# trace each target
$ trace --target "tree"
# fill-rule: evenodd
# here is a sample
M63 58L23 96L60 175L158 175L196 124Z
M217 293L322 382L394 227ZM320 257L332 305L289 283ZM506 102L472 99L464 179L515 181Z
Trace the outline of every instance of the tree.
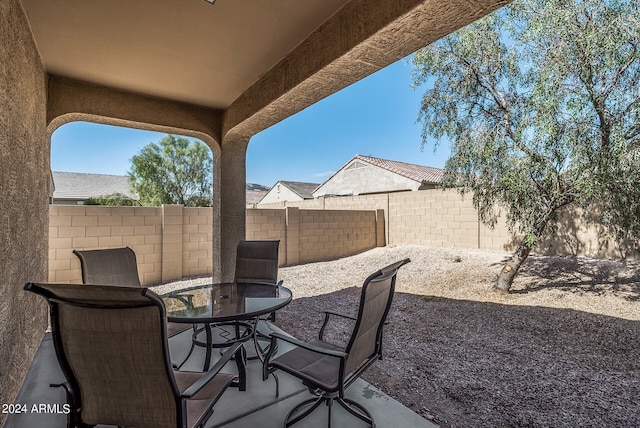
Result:
M172 135L166 135L158 144L151 143L142 148L140 152L131 159L132 167L128 174L132 186L139 196L142 205L180 204L186 206L212 206L212 160L210 150L203 143Z
M462 195L471 193L481 221L494 227L502 209L511 232L525 236L497 277L495 288L507 293L519 269L541 237L555 227L559 211L565 207L580 207L601 213L601 220L620 240L640 236L640 95L640 13L632 0L518 0L509 6L417 52L413 58L413 85L432 84L423 96L419 118L423 124L422 145L432 136L437 142L444 137L451 142L452 154L446 163L443 187L459 189Z
M87 199L84 204L87 205L93 205L116 206L133 206L140 205L137 201L123 194L119 193L113 193L113 194L102 196L95 198L92 197Z

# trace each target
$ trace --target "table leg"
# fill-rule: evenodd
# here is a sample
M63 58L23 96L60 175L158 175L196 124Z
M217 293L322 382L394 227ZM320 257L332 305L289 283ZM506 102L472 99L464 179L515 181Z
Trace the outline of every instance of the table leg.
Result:
M205 322L206 344L205 358L203 370L205 372L209 371L210 366L210 362L212 354L212 346L213 342L211 324Z

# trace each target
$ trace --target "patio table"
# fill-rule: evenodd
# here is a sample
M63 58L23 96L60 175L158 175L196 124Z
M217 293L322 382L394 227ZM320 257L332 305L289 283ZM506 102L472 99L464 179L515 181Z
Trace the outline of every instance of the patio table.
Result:
M230 283L216 283L194 286L169 292L160 296L165 304L167 320L175 323L204 324L203 328L194 328L191 350L180 366L189 358L195 346L205 347L206 353L203 371L209 370L212 349L226 347L237 341L246 341L253 339L258 357L262 360L262 351L259 345L256 333L258 321L260 316L280 309L292 301L292 292L284 286L264 283ZM223 342L213 342L212 326L232 326L235 331L235 337ZM198 339L198 335L204 329L206 336L205 342Z

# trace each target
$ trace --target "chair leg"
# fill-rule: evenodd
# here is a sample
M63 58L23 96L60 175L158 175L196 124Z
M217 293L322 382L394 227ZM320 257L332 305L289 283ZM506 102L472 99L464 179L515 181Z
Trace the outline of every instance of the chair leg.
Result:
M324 401L325 401L324 397L316 397L304 401L293 408L287 415L285 419L285 428L287 428L293 425L301 420L310 414ZM309 408L293 418L294 414L299 411L303 408L313 403Z
M356 417L365 422L371 425L372 428L376 426L371 415L364 407L352 400L345 398L339 398L339 397L335 399L341 406L351 414Z

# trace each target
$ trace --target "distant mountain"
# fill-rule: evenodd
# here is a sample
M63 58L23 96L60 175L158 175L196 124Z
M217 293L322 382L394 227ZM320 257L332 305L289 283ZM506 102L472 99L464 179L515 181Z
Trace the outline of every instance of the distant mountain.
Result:
M246 204L255 204L259 202L270 189L269 187L258 184L252 183L246 183Z
M268 192L270 189L271 188L263 185L252 183L247 183L246 185L246 189L249 190L255 190Z

